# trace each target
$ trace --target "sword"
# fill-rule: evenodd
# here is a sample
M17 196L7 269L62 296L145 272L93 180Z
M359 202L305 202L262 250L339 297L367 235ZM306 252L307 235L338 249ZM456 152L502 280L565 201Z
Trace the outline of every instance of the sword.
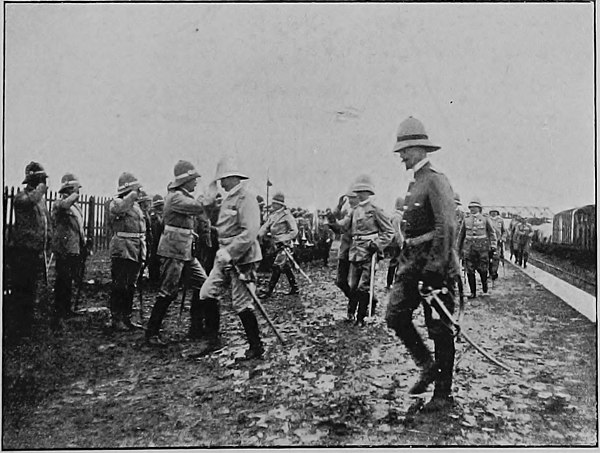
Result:
M188 285L184 284L182 292L182 296L180 306L179 314L178 319L178 323L181 324L182 315L184 310L186 296L187 290L187 286Z
M478 345L460 328L460 324L456 321L440 299L438 295L440 292L444 294L448 292L447 288L444 288L436 290L431 290L428 292L423 292L423 283L421 280L418 284L419 293L424 300L440 314L444 314L452 324L456 326L459 334L481 354L492 363L508 371L512 371L512 369L490 355ZM436 302L435 306L432 302L432 298Z
M373 317L373 300L374 296L375 278L375 269L377 257L377 253L373 253L371 260L370 281L369 299L368 312L369 317Z
M312 284L312 281L308 275L302 270L289 251L285 246L283 249L285 254L286 254L294 266L296 270L298 270L308 281L308 282Z
M250 282L243 280L239 278L241 273L236 265L232 265L230 269L234 272L240 281L242 281L258 309L265 319L275 334L282 345L285 345L285 341L267 314L259 299L254 290L250 285Z

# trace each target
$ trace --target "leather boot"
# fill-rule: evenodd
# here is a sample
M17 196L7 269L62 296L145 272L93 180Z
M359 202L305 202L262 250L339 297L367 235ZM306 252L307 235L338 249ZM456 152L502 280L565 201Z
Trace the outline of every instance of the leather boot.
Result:
M529 258L529 254L528 252L524 252L523 255L523 267L526 268L527 266L528 256Z
M133 300L135 296L135 288L129 288L125 293L127 298L123 314L123 319L124 323L129 330L144 329L142 325L136 322L133 322L131 319L133 308Z
M435 354L436 362L439 367L439 374L435 382L433 398L423 407L422 411L426 413L432 413L448 409L452 407L454 402L452 395L451 397L452 389L453 369L454 365L455 349L454 339L448 336L434 340L435 344Z
M355 316L358 303L358 301L357 296L353 293L351 293L349 298L348 299L347 317L347 321L352 322L355 320Z
M365 324L364 319L367 315L369 300L369 294L362 291L357 291L358 308L357 313L356 322L355 324L363 327Z
M476 297L476 281L475 274L473 273L467 273L467 278L469 286L471 293L468 297L472 299Z
M216 351L221 350L223 346L220 334L220 313L219 300L212 298L202 299L199 302L204 305L205 321L205 337L206 339L198 355L206 355Z
M274 290L277 284L281 274L281 270L279 266L274 265L272 268L272 272L268 286L268 288L266 291L262 291L259 295L260 298L265 298L270 297Z
M246 309L239 313L239 316L245 330L249 345L249 349L245 352L245 358L249 360L252 359L258 359L262 358L264 351L263 343L260 337L260 331L256 317L252 310Z
M171 301L165 297L161 296L158 296L152 309L152 310L145 334L146 340L149 343L157 345L165 344L159 337L159 333L162 322L166 314Z
M296 282L295 276L291 268L287 267L283 269L288 280L290 287L290 291L286 294L291 295L297 294L299 293L299 289Z
M480 275L482 286L482 290L484 294L488 292L488 286L487 277L487 273L481 272L480 271Z
M194 290L192 296L190 308L190 326L188 334L188 337L193 340L198 340L204 338L205 334L204 322L205 314L205 304L202 303L199 296L199 290Z
M436 379L438 372L430 351L417 331L412 321L405 322L393 328L411 355L416 365L421 368L421 372L418 381L413 385L409 391L410 394L419 394L425 392L430 384Z

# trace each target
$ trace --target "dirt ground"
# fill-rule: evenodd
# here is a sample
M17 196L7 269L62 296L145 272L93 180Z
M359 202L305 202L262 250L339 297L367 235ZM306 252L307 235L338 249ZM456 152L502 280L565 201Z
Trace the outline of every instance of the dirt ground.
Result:
M89 309L86 317L69 321L68 331L54 336L41 326L31 342L3 346L3 449L29 449L154 447L293 446L597 446L597 330L595 325L509 264L489 294L467 301L463 329L486 350L512 368L508 372L488 362L464 341L458 342L454 389L456 407L442 415L408 414L408 410L420 401L406 394L419 372L399 341L382 321L387 301L383 270L378 273L379 316L364 329L345 324L345 299L334 285L335 259L325 268L319 263L303 265L313 280L312 286L297 275L302 285L300 296L286 296L287 282L281 282L275 294L263 304L288 342L282 347L263 320L260 325L266 344L265 360L248 363L235 362L247 348L240 323L225 301L222 311L222 329L227 348L212 356L196 358L198 344L185 341L189 312L178 322L179 301L171 306L164 328L172 343L162 351L144 346L141 332L116 334L104 326L108 318L109 262L104 254L96 254L89 264L82 308ZM146 289L144 301L146 318L156 292ZM417 327L426 336L421 309L416 316Z

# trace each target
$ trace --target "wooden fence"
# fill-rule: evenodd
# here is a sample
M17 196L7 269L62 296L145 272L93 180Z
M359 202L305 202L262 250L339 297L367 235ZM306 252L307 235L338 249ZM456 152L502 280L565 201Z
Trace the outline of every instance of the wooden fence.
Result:
M83 214L85 231L87 236L93 238L94 246L94 251L107 249L110 241L110 234L107 221L108 207L110 201L110 197L100 197L82 194L80 197L79 204ZM3 223L4 243L7 244L10 240L12 234L14 223L14 196L22 189L13 187L9 188L4 186L3 213ZM48 191L46 195L46 205L50 213L51 211L52 203L60 197L57 191Z

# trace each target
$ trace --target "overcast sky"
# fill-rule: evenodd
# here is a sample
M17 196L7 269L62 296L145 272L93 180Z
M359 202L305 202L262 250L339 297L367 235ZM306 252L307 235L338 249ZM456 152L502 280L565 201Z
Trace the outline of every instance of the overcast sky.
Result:
M267 170L276 190L283 190L291 206L332 207L356 176L366 172L374 179L378 204L390 211L396 196L404 195L410 176L392 152L398 124L410 114L422 120L432 141L443 148L430 155L435 166L446 175L465 203L475 194L486 204L549 206L555 211L595 202L593 4L124 4L5 4L5 185L20 185L27 162L38 159L51 175L50 189L59 189L61 176L67 171L76 173L88 194L113 195L120 172L133 171L150 193L164 193L178 159L192 160L203 176L200 184L209 184L220 156L236 154L243 170L251 176L254 189L264 195Z

